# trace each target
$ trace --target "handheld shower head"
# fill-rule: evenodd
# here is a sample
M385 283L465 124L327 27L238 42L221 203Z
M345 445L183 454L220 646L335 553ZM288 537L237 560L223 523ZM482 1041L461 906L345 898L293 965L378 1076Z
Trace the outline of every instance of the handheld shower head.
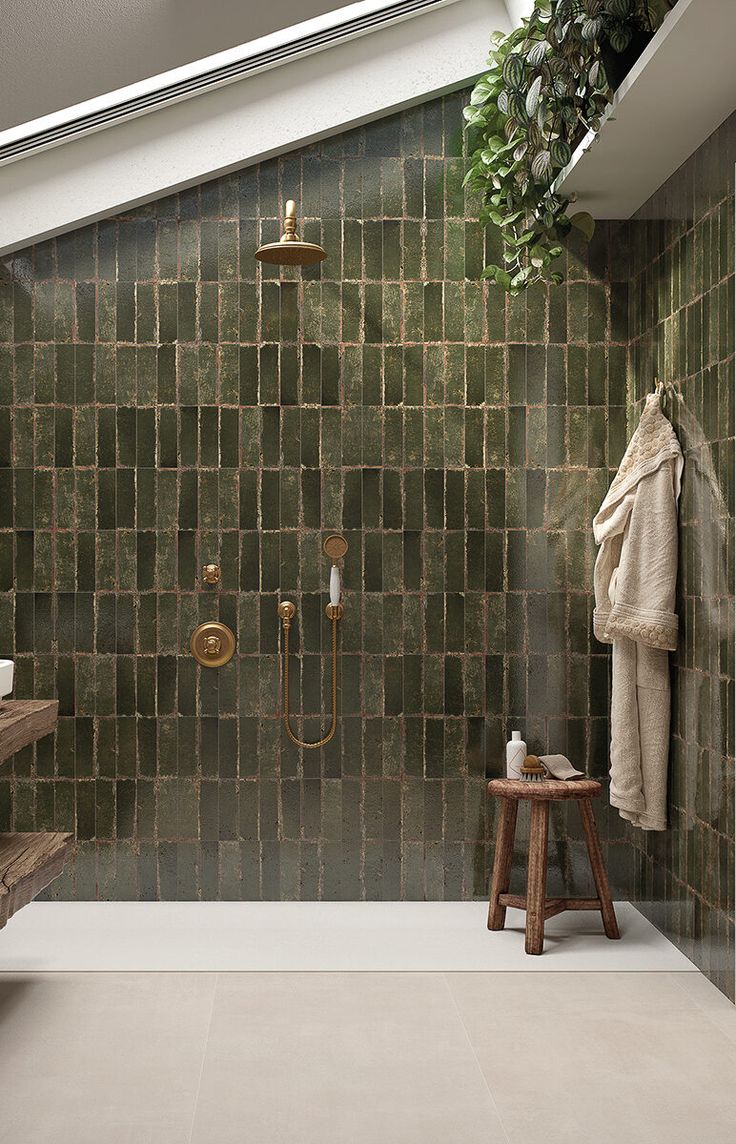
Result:
M294 200L288 200L285 208L284 231L279 242L264 244L257 249L255 256L258 260L272 264L295 265L310 265L320 262L326 258L326 253L321 246L301 240L296 232L296 205Z

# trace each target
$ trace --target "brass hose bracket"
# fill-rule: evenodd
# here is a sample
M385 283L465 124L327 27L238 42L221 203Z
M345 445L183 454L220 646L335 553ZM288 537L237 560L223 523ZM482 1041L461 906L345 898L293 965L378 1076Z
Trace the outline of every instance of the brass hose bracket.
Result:
M285 632L289 630L291 623L296 611L295 605L289 601L284 601L279 603L278 608L278 614L282 621L283 627Z
M335 606L328 604L326 608L326 614L331 621L332 631L332 714L330 727L326 735L318 741L310 742L302 740L295 735L290 725L289 706L289 633L296 608L291 601L284 601L278 604L278 614L282 622L283 636L283 675L284 705L283 720L288 737L297 746L307 749L318 749L330 742L334 736L337 725L337 624L343 613L342 604Z
M326 604L325 613L331 623L332 641L332 715L330 728L326 735L316 742L307 742L298 738L291 729L289 711L289 633L296 610L295 605L290 601L280 601L277 610L282 623L283 635L283 677L284 707L283 716L285 728L289 739L297 746L307 749L317 749L327 744L334 736L337 725L337 625L343 614L342 602ZM323 550L334 566L331 575L331 596L340 599L340 583L337 571L337 562L344 557L348 549L348 543L342 534L333 533L326 537L323 544ZM337 576L337 584L333 584L333 576Z

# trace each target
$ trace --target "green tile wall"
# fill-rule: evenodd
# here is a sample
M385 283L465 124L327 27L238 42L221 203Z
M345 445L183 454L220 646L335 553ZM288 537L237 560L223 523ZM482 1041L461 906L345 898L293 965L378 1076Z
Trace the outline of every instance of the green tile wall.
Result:
M673 664L673 726L671 760L670 829L666 834L633 834L636 856L635 892L648 916L733 999L734 995L734 575L734 167L736 160L736 115L729 118L640 211L630 226L629 245L631 359L630 364L630 418L633 424L655 373L672 388L664 408L676 427L686 459L680 508L679 645Z
M494 830L484 780L501 772L502 746L512 725L524 731L531 748L564 751L595 775L606 775L609 656L590 636L591 522L626 443L627 291L607 284L609 229L603 224L590 251L570 250L565 285L511 301L479 281L484 256L476 207L462 191L460 94L209 183L6 258L0 292L0 653L17 659L17 695L61 698L59 733L20 754L0 772L0 829L75 829L77 857L50 893L64 898L466 898L485 893ZM339 732L323 751L300 753L286 740L279 720L278 593L299 605L292 672L300 732L317 737L328 698L325 533L337 528L349 538L341 635ZM330 255L321 268L279 274L253 260L258 243L276 238L287 197L299 202L304 237L322 242ZM220 616L238 632L237 658L219 672L200 671L188 651L190 632L204 618ZM586 864L576 828L555 811L550 885L586 891ZM632 853L619 824L600 809L614 875L626 880ZM199 567L217 559L224 572L218 589L199 585Z

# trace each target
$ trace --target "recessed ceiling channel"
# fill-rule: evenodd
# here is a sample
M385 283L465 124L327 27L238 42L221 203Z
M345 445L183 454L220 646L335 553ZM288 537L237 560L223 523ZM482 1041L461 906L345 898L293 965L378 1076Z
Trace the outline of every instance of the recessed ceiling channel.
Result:
M0 165L55 146L193 97L391 25L429 10L447 6L457 0L400 0L392 4L376 6L375 2L353 4L291 28L150 79L0 133Z

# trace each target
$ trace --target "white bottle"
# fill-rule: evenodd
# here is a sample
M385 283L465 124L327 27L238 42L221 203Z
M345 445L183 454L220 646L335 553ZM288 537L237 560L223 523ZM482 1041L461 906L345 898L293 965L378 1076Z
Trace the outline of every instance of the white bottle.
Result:
M527 754L527 748L526 743L522 740L520 731L512 731L512 736L510 741L506 745L506 772L507 778L514 779L521 779L521 767Z

